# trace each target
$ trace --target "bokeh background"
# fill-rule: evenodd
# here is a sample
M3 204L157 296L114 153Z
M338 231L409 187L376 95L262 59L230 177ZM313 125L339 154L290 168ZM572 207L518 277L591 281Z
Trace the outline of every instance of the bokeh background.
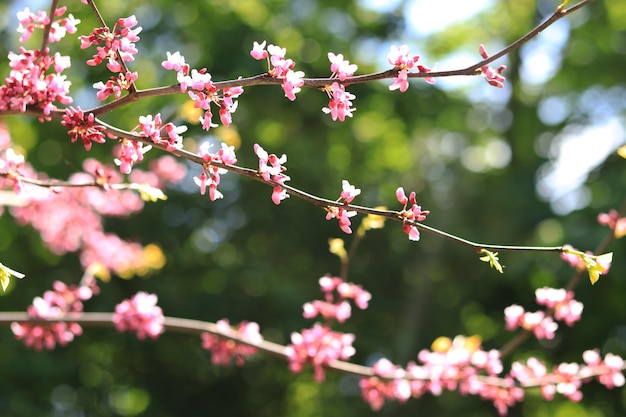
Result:
M256 167L252 145L257 142L270 152L287 155L290 184L319 196L337 198L342 178L363 189L357 204L397 206L394 191L399 186L416 191L422 208L432 211L426 224L483 243L546 245L568 243L585 250L593 249L609 231L596 223L596 215L621 206L626 182L625 161L614 152L625 141L626 75L626 3L618 0L597 0L549 29L499 62L507 65L505 89L492 88L479 77L440 79L434 87L416 79L406 93L388 92L389 81L349 87L357 96L355 117L339 124L320 111L328 99L322 91L306 90L290 103L276 85L245 89L231 127L204 132L194 124L185 136L189 150L206 140L235 144L241 166ZM166 333L156 341L139 341L131 334L85 327L85 334L66 347L39 354L24 347L7 328L0 329L0 416L354 416L496 416L492 404L454 393L388 404L376 414L361 400L356 379L328 372L325 384L315 384L310 371L294 376L281 360L257 356L241 368L212 367L209 353L201 349L199 338ZM194 68L207 67L215 81L262 73L265 65L248 56L254 40L282 45L308 76L328 76L327 51L342 53L364 73L384 69L390 44L408 44L424 65L446 70L476 63L480 42L492 53L526 33L555 9L557 1L505 0L427 2L420 0L277 0L129 1L108 0L98 4L107 23L134 13L143 28L137 60L130 67L139 72L139 89L175 83L175 75L160 68L166 51L180 51ZM319 297L318 277L340 272L339 260L328 252L328 238L346 237L321 209L294 198L274 206L270 188L230 173L223 177L224 199L211 203L190 180L199 170L191 165L187 180L168 192L168 201L150 204L137 216L106 220L105 228L131 240L161 245L168 259L165 268L146 277L127 280L116 277L102 286L102 294L87 303L86 311L112 311L117 303L139 291L155 292L166 315L212 321L222 319L258 321L266 339L288 344L290 333L313 324L301 316L302 303ZM419 243L410 242L397 223L380 230L369 231L352 260L348 278L374 294L368 310L356 312L339 330L356 334L354 362L368 364L383 356L404 365L439 336L480 335L486 349L501 347L512 335L503 329L503 309L514 302L534 311L534 289L563 286L574 272L553 253L501 253L505 274L490 269L470 250L426 234ZM561 327L555 340L547 342L527 341L509 360L535 355L552 363L581 360L581 352L592 347L626 356L626 289L623 240L609 247L616 254L611 272L593 287L584 280L575 293L585 306L583 320L572 328ZM76 255L55 256L45 248L35 230L17 226L7 211L0 218L0 261L28 275L0 297L2 311L23 310L55 280L78 283L82 272ZM55 178L67 178L89 156L110 162L112 144L96 146L88 154L79 143L71 144L59 121L43 124L30 117L6 117L13 140L33 166ZM511 410L510 416L625 416L626 390L608 390L592 382L583 388L584 400L576 404L558 398L547 404L536 390L528 392L525 401ZM53 46L72 58L71 78L75 103L86 109L96 104L92 84L110 75L83 64L94 52L81 49L74 35ZM185 95L140 101L102 117L119 128L132 129L140 115L158 112L177 123L185 120ZM45 1L4 1L0 3L0 57L18 49L15 12L50 8ZM88 34L97 22L86 5L71 0L68 10L81 20L77 35ZM2 58L1 76L8 74L8 59Z

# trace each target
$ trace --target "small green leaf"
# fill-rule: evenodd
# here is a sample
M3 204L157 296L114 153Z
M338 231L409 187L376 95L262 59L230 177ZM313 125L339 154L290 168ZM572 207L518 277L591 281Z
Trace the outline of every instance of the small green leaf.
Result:
M167 200L167 196L159 189L151 186L147 184L142 184L134 183L130 184L130 188L139 192L140 196L144 201L148 201L155 202L158 200Z

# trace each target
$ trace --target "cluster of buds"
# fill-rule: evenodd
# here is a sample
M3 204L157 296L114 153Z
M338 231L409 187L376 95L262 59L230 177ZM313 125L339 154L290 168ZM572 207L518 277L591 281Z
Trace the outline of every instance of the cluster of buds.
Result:
M562 289L557 289L545 287L536 290L536 300L538 304L546 307L552 311L552 315L547 313L543 311L527 312L520 305L511 305L504 310L506 326L507 329L512 331L520 327L526 330L533 332L538 339L553 339L558 328L558 324L553 320L552 316L556 319L564 322L569 326L580 320L583 309L583 304L575 300L573 292Z
M411 56L407 45L403 45L399 47L393 45L387 57L390 64L398 71L398 75L392 79L392 83L389 87L389 90L400 90L400 92L405 92L408 88L408 71L416 67L418 71L422 73L427 73L432 71L431 69L422 65L418 65L419 56ZM426 77L425 79L429 84L434 84L435 80L431 77Z
M217 188L220 182L220 175L224 174L228 171L211 163L230 164L235 164L237 161L233 146L228 146L222 142L221 148L215 153L211 153L209 149L211 145L209 142L204 142L199 148L199 155L203 158L206 163L200 176L193 179L200 188L202 196L206 193L206 187L209 186L209 196L212 202L224 196Z
M420 234L418 228L413 223L425 220L427 215L431 212L422 210L420 206L416 203L416 192L411 192L408 198L405 193L403 187L399 187L396 191L396 196L399 202L404 205L404 209L399 213L403 221L403 231L408 235L410 240L417 241L420 239ZM409 202L412 206L407 209Z
M275 182L272 194L272 200L274 204L279 205L281 201L289 197L289 195L282 185L286 182L290 180L290 177L282 173L287 169L283 164L287 162L287 156L284 154L280 157L274 154L268 154L260 145L256 144L254 146L254 151L259 159L259 165L258 174L266 181L271 181Z
M139 340L142 340L148 337L155 339L164 331L164 316L161 308L157 306L158 299L156 295L143 292L138 292L135 296L117 305L112 320L118 332L132 331L136 333Z
M338 219L340 229L347 234L351 234L352 233L350 217L356 216L357 212L352 210L347 210L345 207L329 206L325 208L327 212L326 219L329 220L333 218ZM342 191L337 202L347 205L351 203L357 195L361 194L361 190L356 188L346 180L342 180Z
M62 317L68 313L79 313L83 311L83 301L89 300L93 295L99 293L99 288L94 277L87 277L80 286L73 285L69 286L59 281L53 282L53 290L44 292L43 297L37 297L33 300L33 304L27 308L28 316L32 319L50 320ZM66 345L73 340L75 336L82 334L82 327L76 322L53 322L45 323L27 322L19 323L15 322L10 325L12 331L18 340L23 340L25 345L39 351L43 349L52 350L58 344L62 346Z
M367 309L371 294L358 285L346 282L339 277L322 277L319 281L320 288L325 295L325 300L316 300L305 304L303 316L310 319L321 316L325 319L326 324L315 323L312 328L292 333L291 338L291 344L287 346L286 351L291 371L297 374L303 370L306 363L310 363L313 367L315 380L321 382L325 379L324 367L337 360L347 360L356 352L352 345L354 335L333 331L329 324L335 320L341 323L348 319L351 314L351 308L348 300L353 300L356 306L362 309ZM338 298L334 295L336 291Z
M296 98L295 94L301 91L301 88L304 84L303 78L305 73L301 71L292 71L296 64L293 60L286 58L286 49L272 44L266 47L267 42L263 41L260 45L256 40L253 44L253 48L249 53L255 60L262 60L266 59L268 64L268 74L282 80L282 87L287 98L293 102Z
M243 366L246 358L257 353L258 349L253 346L235 342L234 340L206 332L201 335L203 349L211 350L212 358L212 364L217 365L226 366L230 365L233 358L237 366ZM252 344L258 344L262 342L263 338L259 332L259 327L257 323L244 321L239 324L236 329L231 327L228 320L222 319L216 323L216 328L221 335L231 335L244 340Z

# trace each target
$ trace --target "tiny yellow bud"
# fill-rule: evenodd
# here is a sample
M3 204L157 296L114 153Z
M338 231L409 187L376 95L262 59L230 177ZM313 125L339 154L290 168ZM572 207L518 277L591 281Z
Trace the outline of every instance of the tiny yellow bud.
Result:
M333 239L329 239L328 241L329 245L329 249L332 254L334 254L339 257L342 261L346 259L347 259L347 253L344 246L344 242L343 239L339 238L335 238Z
M384 223L386 218L378 215L368 214L363 221L363 223L365 230L376 229L380 229L384 227ZM387 208L383 206L379 206L374 208L377 210L386 210Z
M104 282L110 282L111 276L109 269L103 264L99 262L94 262L88 266L85 272L86 275L92 276L99 279Z
M452 342L450 338L441 336L434 340L431 346L431 350L434 352L438 352L443 353L447 352L452 346Z

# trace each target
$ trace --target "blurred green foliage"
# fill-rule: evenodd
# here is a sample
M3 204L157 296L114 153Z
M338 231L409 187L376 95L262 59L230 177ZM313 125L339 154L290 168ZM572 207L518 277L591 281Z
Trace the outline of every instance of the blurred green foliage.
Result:
M553 27L528 46L507 56L507 89L497 91L476 76L455 87L442 80L434 87L415 80L406 93L388 92L387 82L349 87L357 96L355 118L336 124L320 111L328 99L322 91L304 90L292 104L275 85L247 88L232 119L242 143L237 155L242 166L256 167L252 144L258 142L270 152L287 155L291 185L326 198L337 198L342 178L362 189L357 204L397 208L394 189L416 190L421 207L431 211L427 224L485 244L555 245L568 242L588 251L601 241L608 230L596 224L596 213L620 206L626 184L624 161L612 153L601 166L590 171L585 184L588 199L573 212L558 214L536 194L535 181L550 155L538 150L565 129L596 123L611 115L623 121L626 104L624 69L626 65L625 3L614 0L597 1L563 21L566 41L548 56L557 69L541 83L530 82L523 73L534 48L553 42ZM169 200L149 205L140 215L106 221L107 229L143 243L158 242L169 261L163 270L144 279L113 279L85 308L90 311L111 311L117 303L141 290L156 293L166 315L213 321L221 319L258 321L266 339L287 344L291 332L313 324L301 317L302 303L319 297L318 277L339 272L339 261L327 251L328 237L346 237L318 208L293 198L273 206L269 188L228 173L223 179L225 199L212 203L188 185L168 191ZM293 376L283 361L256 356L242 368L217 368L195 338L166 333L157 341L137 341L133 335L92 328L68 347L41 354L28 350L5 328L0 334L0 416L205 416L358 416L375 415L360 398L356 378L328 373L326 383L317 385L309 372ZM374 11L355 0L212 0L193 2L111 0L97 3L107 23L134 13L143 27L137 61L130 66L139 73L139 88L173 84L176 77L159 67L167 51L180 51L195 68L207 67L215 81L262 73L265 65L250 58L249 51L254 40L282 45L309 77L329 75L326 52L342 53L364 73L381 69L390 43L415 45L426 66L468 52L476 59L478 43L486 43L491 53L527 32L557 6L556 1L500 0L483 12L428 37L406 37L405 2L385 14ZM480 334L486 348L499 348L512 336L503 329L503 309L514 302L534 311L534 288L564 285L573 272L555 254L499 253L506 273L491 270L471 251L423 233L420 243L410 242L395 223L382 229L369 232L352 260L349 278L374 294L370 309L356 312L339 330L357 334L355 362L368 364L383 355L403 365L439 336ZM582 351L593 347L626 355L624 241L617 241L610 248L615 254L612 272L593 287L584 281L575 296L586 305L582 322L570 329L562 326L555 341L527 341L520 350L522 357L533 353L551 362L580 361ZM0 297L2 310L23 310L55 280L77 282L82 272L75 256L57 257L47 251L34 231L16 225L7 213L0 217L0 261L28 275ZM112 144L95 146L88 155L79 143L72 144L58 121L42 124L28 117L6 117L14 141L34 167L56 178L67 178L89 156L109 161ZM583 387L584 399L577 405L559 399L547 404L537 392L529 392L525 402L511 410L510 416L618 416L626 414L626 390L609 391L593 383ZM377 415L496 416L492 404L453 393L385 406ZM82 108L95 105L91 84L109 77L104 70L83 65L93 52L81 49L72 35L57 46L72 59L72 91ZM178 122L183 95L139 101L103 117L105 121L129 130L141 115L158 112ZM28 1L0 2L0 56L18 48L15 15ZM557 96L568 109L557 123L546 124L540 115L540 104ZM86 6L71 1L69 11L82 20L78 34L87 34L97 22ZM185 135L189 148L207 138L197 125ZM9 73L5 60L0 75ZM40 1L30 9L49 6Z

